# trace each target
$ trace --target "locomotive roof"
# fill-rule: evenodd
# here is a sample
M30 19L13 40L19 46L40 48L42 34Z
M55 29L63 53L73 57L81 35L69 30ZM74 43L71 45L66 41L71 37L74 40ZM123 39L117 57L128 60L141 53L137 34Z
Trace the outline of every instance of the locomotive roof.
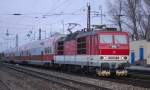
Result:
M77 36L77 38L87 36L91 35L95 35L97 31L98 30L93 30L89 31L84 31L80 32Z
M110 31L107 27L106 29L100 29L88 31L84 31L80 32L77 36L77 38L91 35L94 35L99 32L122 32L120 31L115 30L111 29L113 30L110 29ZM108 29L108 30L107 31L107 29Z
M107 28L105 29L100 29L88 31L83 30L81 31L77 31L73 33L71 33L64 37L62 37L57 41L64 41L75 40L77 38L91 35L94 35L99 32L121 32L119 31L109 29L111 30L107 30Z
M74 33L68 34L65 40L67 41L71 40L75 40L77 36L81 33L81 31L77 31Z
M78 35L77 33L76 38L82 37L90 35L94 35L98 32L121 32L119 31L115 31L111 30L109 31L106 29L100 29L98 30L85 31L82 31L78 32Z

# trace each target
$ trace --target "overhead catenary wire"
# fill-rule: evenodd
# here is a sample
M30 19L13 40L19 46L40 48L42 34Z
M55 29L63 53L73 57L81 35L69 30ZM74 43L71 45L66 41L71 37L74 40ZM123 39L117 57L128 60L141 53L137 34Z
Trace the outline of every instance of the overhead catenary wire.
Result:
M59 13L61 14L57 13L54 13L49 15L48 17L55 16L62 16L66 15L67 17L67 15L74 16L80 16L85 14L83 13L83 14L81 13L76 13L82 11L83 12L84 10L84 8L82 7L70 13ZM1 26L0 24L0 27L6 28L4 27L8 28L6 27L13 28L18 28L27 29L27 27L31 28L29 27L35 27L36 25L31 24L33 25L22 24L20 23L14 26L10 26L9 24L6 26ZM30 15L32 16L31 18L32 18L34 17L32 15L30 14L25 13L27 14L21 14L20 18L21 17L26 17L26 16L30 17ZM1 14L4 15L14 15L12 14ZM1 23L9 23L7 22L1 21ZM53 23L55 22L51 22L51 24L54 24L59 22L57 22ZM14 24L12 23L8 22L11 24ZM49 26L49 24L46 25ZM33 14L33 13L32 12L32 14ZM35 12L35 14L36 14L36 13ZM41 14L42 16L42 13ZM68 20L68 17L67 18ZM45 27L45 24L44 25Z
M66 2L67 3L68 0L65 0L57 4L52 4L56 6L49 11L52 12L60 8L62 8L63 4L64 6ZM47 14L48 14L48 13L47 12Z

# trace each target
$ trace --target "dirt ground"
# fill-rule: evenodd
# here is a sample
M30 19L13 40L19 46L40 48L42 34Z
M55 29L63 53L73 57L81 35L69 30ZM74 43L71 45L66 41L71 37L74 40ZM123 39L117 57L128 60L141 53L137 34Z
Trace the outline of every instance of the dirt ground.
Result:
M17 71L6 68L0 65L0 90L62 90L66 88L63 88L63 87L47 81L46 80L42 80L28 75L22 74L24 73L17 72Z
M58 84L52 83L52 82L41 79L31 76L21 73L11 69L9 69L5 67L0 64L0 90L69 90L64 87ZM84 77L71 75L69 74L62 73L51 71L36 69L36 70L47 73L48 74L52 75L56 75L60 77L65 77L65 78L78 80L84 82L86 82L98 85L99 86L114 90L150 90L150 89L141 87L135 86L128 84L117 83L115 82L107 81L99 79L95 79Z

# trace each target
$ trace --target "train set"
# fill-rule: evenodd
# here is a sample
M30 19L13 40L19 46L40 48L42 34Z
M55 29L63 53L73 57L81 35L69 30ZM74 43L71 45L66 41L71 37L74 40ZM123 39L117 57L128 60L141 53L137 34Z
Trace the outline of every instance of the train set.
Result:
M46 39L35 41L22 46L4 51L4 57L6 62L18 63L19 64L24 64L41 65L50 67L55 68L68 69L74 71L83 71L94 72L100 76L109 76L115 73L115 75L120 76L126 76L127 74L126 66L129 61L129 40L128 33L126 32L122 32L115 30L111 28L104 28L100 29L92 30L89 31L83 30L72 33L66 35L62 34L57 34L50 37Z

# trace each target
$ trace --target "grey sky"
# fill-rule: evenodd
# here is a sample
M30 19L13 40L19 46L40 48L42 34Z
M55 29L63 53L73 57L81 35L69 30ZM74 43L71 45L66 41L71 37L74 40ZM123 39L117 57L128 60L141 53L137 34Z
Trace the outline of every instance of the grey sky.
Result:
M105 0L4 0L0 0L0 34L1 32L0 41L1 47L4 49L8 47L15 47L15 34L19 34L19 45L21 45L26 43L30 41L26 36L27 33L31 30L34 32L36 32L36 38L37 40L38 30L40 27L42 30L47 32L47 37L50 33L51 32L55 32L55 31L63 33L62 26L62 22L63 20L65 24L70 23L78 23L82 25L76 29L82 28L86 26L86 3L90 1L92 10L94 11L98 11L99 9L100 4L106 14L106 4ZM92 20L93 24L100 24L100 17L94 17ZM8 38L6 38L5 34L7 29L8 29L10 34L13 34ZM19 16L17 16L11 14L18 13L23 14ZM14 40L5 40L7 39L14 39ZM8 41L9 41L8 46L6 45ZM58 14L64 14L62 15L56 15ZM65 25L65 28L67 28L67 25ZM69 15L71 14L76 14L74 15ZM44 31L42 35L44 36ZM46 15L44 18L43 15ZM67 32L66 30L65 33Z

